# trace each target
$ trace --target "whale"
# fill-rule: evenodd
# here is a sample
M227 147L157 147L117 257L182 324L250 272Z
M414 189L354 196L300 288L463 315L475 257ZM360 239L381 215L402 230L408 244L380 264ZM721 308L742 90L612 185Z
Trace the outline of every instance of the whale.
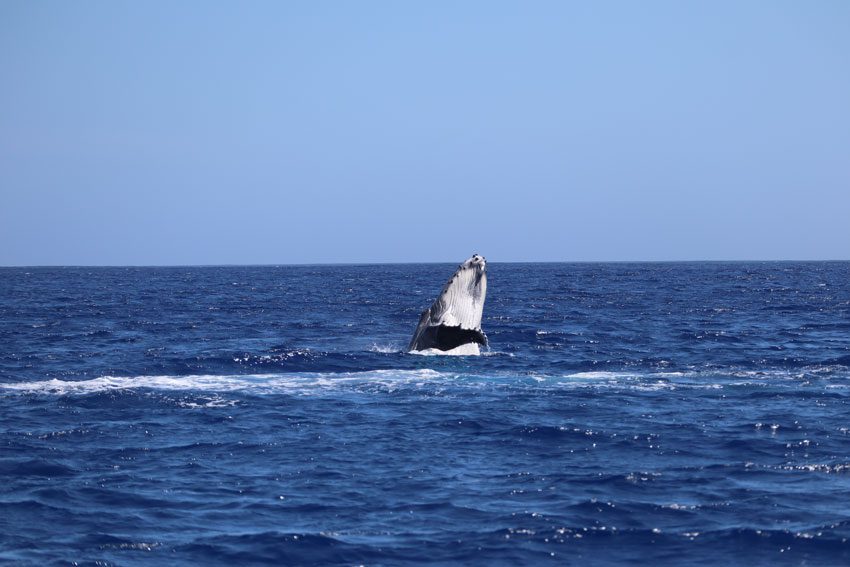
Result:
M486 261L484 257L474 253L470 258L460 264L431 306L422 312L418 324L408 347L408 352L430 354L480 355L480 346L488 346L488 340L481 328L481 323L487 288Z

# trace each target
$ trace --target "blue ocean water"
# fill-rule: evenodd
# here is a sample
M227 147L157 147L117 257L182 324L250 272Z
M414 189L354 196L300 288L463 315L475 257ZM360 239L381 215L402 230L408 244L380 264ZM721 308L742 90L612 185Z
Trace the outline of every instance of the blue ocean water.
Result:
M483 324L491 349L480 357L417 356L403 353L421 311L430 304L455 265L389 265L150 268L2 268L0 277L0 562L27 564L273 564L318 565L477 564L483 565L658 564L837 565L850 560L850 262L828 263L490 264L488 297Z

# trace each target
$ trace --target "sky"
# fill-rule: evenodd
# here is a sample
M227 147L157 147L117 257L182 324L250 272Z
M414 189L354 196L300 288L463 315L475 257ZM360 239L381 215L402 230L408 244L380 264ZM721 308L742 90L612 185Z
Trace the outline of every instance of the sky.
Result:
M850 258L850 1L465 1L142 2L0 1L0 265L186 265L461 261L476 252L493 261L790 260Z

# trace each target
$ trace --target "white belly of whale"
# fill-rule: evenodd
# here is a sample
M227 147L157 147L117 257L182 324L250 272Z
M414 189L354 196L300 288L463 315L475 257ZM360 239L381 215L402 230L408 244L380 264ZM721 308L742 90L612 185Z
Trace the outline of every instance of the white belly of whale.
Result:
M480 351L479 344L475 343L467 343L446 351L435 348L431 348L422 350L416 350L410 351L410 354L414 354L426 356L475 356L480 355Z

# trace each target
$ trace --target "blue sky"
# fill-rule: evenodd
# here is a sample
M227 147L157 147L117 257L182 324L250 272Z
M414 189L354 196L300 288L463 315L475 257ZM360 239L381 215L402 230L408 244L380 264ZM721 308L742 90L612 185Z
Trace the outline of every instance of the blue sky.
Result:
M850 255L850 7L849 1L585 2L44 2L4 0L0 14L0 265L121 265L459 261L478 251L492 261L791 259L849 259Z

